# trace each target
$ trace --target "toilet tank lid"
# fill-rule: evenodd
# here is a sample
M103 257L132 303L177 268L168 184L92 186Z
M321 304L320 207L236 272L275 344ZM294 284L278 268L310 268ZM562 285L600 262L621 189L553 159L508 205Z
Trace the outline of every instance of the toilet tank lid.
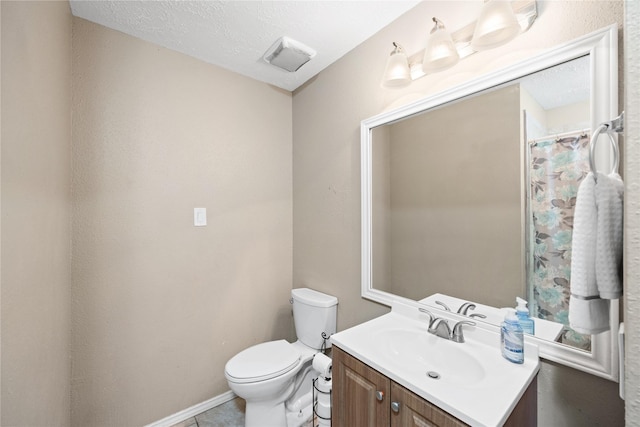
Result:
M297 288L291 290L292 298L296 301L304 303L311 306L320 307L329 307L334 306L338 304L338 300L336 297L329 295L307 288Z

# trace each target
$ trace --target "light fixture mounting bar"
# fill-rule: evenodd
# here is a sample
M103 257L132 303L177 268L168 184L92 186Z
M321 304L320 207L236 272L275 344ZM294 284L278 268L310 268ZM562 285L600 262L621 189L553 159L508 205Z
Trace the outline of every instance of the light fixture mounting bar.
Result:
M510 2L519 23L522 29L521 34L528 30L538 16L536 0L516 0ZM451 35L461 60L462 59L477 52L471 48L471 42L476 24L476 20L458 30L454 31ZM416 80L426 75L422 69L422 60L424 53L424 49L408 57L411 76L411 80Z

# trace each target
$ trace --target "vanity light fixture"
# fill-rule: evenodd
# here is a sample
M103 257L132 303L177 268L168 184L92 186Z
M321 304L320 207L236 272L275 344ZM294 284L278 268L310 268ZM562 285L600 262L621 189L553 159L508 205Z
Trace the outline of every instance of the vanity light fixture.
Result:
M422 66L422 70L427 74L445 70L453 66L459 61L460 57L457 50L450 33L446 29L443 23L433 16L433 20L435 24L428 37L423 57Z
M389 88L399 88L408 86L411 82L411 77L407 55L402 47L402 46L393 41L394 49L388 58L381 86Z
M520 33L521 28L509 1L503 0L487 0L484 4L480 16L477 20L471 46L476 51L488 50L502 45L514 39Z
M382 87L389 88L401 88L426 75L445 70L455 65L458 61L481 50L494 48L506 43L529 29L537 17L537 7L536 0L486 0L479 19L449 34L459 59L455 59L456 54L447 55L434 53L445 44L445 37L448 33L439 19L433 18L435 25L431 32L425 49L407 57L406 53L399 44L394 42L395 48L388 60L382 82ZM407 67L409 71L409 77L405 77ZM430 47L437 45L441 46L437 49ZM514 26L514 19L517 26Z

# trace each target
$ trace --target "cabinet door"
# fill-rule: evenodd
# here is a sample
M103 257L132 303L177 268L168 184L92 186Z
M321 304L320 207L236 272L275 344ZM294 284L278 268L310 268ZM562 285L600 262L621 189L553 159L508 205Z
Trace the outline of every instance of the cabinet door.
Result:
M390 407L390 380L375 370L344 352L335 346L332 346L332 374L333 378L332 405L332 427L389 427Z
M391 427L460 427L468 425L459 420L394 382L391 382L391 400L393 405L397 410L392 410L391 415Z
M505 423L503 427L526 427L530 426L533 427L537 426L537 376L536 376L518 403Z

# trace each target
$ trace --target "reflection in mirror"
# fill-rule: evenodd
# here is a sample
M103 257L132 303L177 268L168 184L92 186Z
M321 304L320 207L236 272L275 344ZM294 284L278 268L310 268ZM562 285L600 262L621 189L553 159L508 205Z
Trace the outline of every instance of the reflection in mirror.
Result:
M437 301L444 302L454 314L467 301L476 305L463 316L476 316L475 320L496 324L502 320L502 307L515 307L518 295L528 301L538 334L526 338L538 346L542 357L616 381L618 377L617 333L620 309L614 301L609 308L609 331L589 336L578 335L567 327L573 211L577 188L589 169L585 161L590 129L617 116L617 29L615 24L512 66L361 122L362 196L362 297L390 306L397 297L430 305L433 310L444 309ZM599 170L610 170L610 148L600 143L595 160Z
M512 86L473 96L374 130L372 135L373 175L373 286L412 299L419 300L433 293L441 293L498 307L511 306L517 296L524 296L524 282L521 221L520 149L517 143L520 129L519 86ZM491 283L491 293L479 286L479 278L488 278Z
M553 334L555 340L588 350L590 337L577 334L568 328L569 277L573 210L578 184L588 173L589 79L589 57L585 56L419 114L406 119L375 128L372 132L372 162L373 287L414 300L421 300L433 294L441 294L493 307L515 307L516 296L528 299L532 317L566 326L562 334Z
M558 341L590 352L591 336L575 332L569 326L569 306L573 220L578 187L589 171L589 142L590 138L589 121L589 63L586 57L560 66L550 72L527 82L531 82L530 92L533 98L530 107L523 110L525 124L526 158L524 169L527 211L526 212L527 292L533 316L563 324L564 330ZM540 91L535 86L547 88ZM553 86L560 82L561 87Z

